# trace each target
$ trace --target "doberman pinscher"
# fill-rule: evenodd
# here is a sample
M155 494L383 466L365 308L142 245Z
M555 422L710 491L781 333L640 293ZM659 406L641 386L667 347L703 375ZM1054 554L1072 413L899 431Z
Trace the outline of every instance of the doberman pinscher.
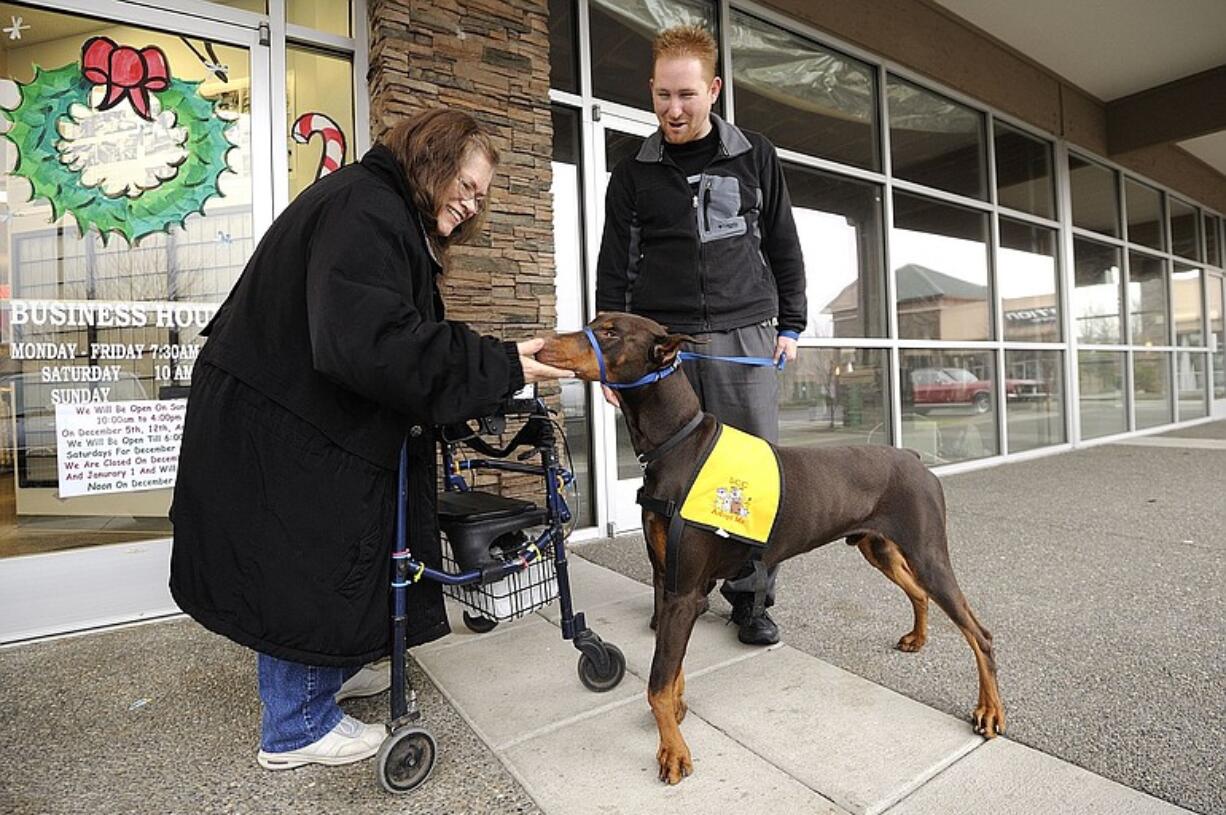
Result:
M912 451L883 446L828 448L775 447L786 489L768 545L760 559L765 568L840 538L857 547L868 562L906 592L914 610L914 626L896 644L901 651L918 651L926 642L928 597L934 599L962 632L975 656L979 680L978 702L972 714L975 731L990 739L1005 728L1005 714L998 690L991 634L974 616L955 579L948 555L945 500L940 483ZM668 376L677 365L680 346L694 338L669 332L649 319L622 313L602 313L583 331L548 339L537 359L574 372L581 380L641 384L618 392L634 449L646 461L644 494L681 503L695 463L712 441L719 425L712 416L701 414L697 396L684 375ZM682 663L692 629L716 580L735 576L752 557L752 547L686 523L677 550L685 553L665 582L669 518L644 508L643 526L654 574L656 641L647 694L659 730L660 744L657 756L660 779L673 785L692 772L691 755L678 727L686 712Z

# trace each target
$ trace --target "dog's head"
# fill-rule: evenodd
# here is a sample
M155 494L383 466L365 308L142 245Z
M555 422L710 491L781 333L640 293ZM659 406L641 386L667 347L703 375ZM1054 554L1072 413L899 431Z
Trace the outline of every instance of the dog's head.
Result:
M681 344L695 340L686 334L674 334L648 318L620 312L606 312L598 315L588 326L604 360L606 381L610 383L629 383L674 363ZM541 362L575 372L578 378L588 381L601 381L600 366L591 341L585 331L556 335L548 340L536 357Z

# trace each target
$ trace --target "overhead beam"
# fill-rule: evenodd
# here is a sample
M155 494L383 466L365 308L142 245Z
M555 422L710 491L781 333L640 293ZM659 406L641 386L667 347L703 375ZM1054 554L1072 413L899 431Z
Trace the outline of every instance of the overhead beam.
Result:
M1226 129L1226 64L1215 68L1136 93L1108 103L1106 107L1108 151L1113 155L1130 152L1141 148L1189 139Z

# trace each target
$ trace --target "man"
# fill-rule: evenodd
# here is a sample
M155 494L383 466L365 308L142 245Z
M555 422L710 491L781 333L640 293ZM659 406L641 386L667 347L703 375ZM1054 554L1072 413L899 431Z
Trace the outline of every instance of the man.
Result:
M716 42L701 26L680 26L662 32L653 43L654 64L650 85L659 128L636 153L614 168L607 193L604 231L598 263L596 301L598 311L630 311L697 338L702 354L796 358L796 340L806 321L805 270L782 169L773 146L761 135L740 130L710 112L723 84L715 74ZM775 442L778 436L778 375L774 369L705 361L683 364L704 409L728 424ZM778 628L766 612L754 616L751 566L735 580L725 582L720 591L731 603L740 641L750 644L773 644L779 640ZM773 605L777 567L769 572L765 605ZM616 406L616 396L606 387L605 397Z

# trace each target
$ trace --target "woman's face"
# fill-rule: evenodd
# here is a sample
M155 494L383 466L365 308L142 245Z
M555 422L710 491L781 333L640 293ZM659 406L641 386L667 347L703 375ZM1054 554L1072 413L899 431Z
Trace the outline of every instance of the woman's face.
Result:
M493 173L493 166L480 149L468 150L460 165L457 177L446 187L436 215L436 233L441 237L448 237L460 224L473 217L483 209Z

